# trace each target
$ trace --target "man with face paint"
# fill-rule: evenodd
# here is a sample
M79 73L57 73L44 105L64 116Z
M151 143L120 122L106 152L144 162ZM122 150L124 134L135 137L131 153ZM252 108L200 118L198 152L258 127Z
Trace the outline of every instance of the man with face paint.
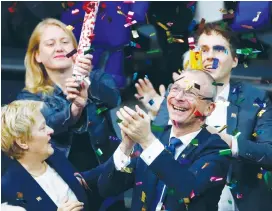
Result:
M243 211L251 210L258 211L266 211L271 210L272 204L272 192L267 183L267 171L272 170L272 113L271 102L266 91L260 90L248 84L242 83L233 83L230 79L232 69L236 67L238 63L238 59L236 54L237 42L235 37L229 29L222 29L218 24L206 24L203 30L197 38L197 44L202 50L202 56L204 71L210 74L216 81L217 85L221 83L222 86L217 86L216 107L212 115L206 118L207 129L212 133L217 133L229 145L232 150L232 164L228 175L226 188L224 188L219 205L219 211L223 211L228 210L232 211L236 210ZM160 108L160 110L154 111L151 114L157 114L153 124L158 125L167 125L169 118L167 107L167 99L163 100L163 96L156 94L150 95L153 88L150 81L140 79L136 86L138 93L146 98L143 102L147 101L149 97L160 100L154 100L154 108ZM227 128L220 133L219 132L224 126ZM174 74L174 78L179 77L178 74Z
M111 159L106 162L103 173L100 177L98 184L100 192L103 196L108 196L115 195L127 189L134 187L132 206L132 211L149 210L153 211L158 210L185 211L189 206L189 210L198 211L215 211L225 182L229 165L228 159L224 156L220 156L220 150L229 150L228 145L217 135L209 133L206 128L201 128L205 120L213 111L215 106L213 101L216 93L216 87L212 85L214 80L209 74L199 71L186 71L181 74L171 87L167 99L167 104L169 115L173 125L167 126L162 133L154 135L151 130L150 119L148 115L136 105L136 111L127 107L121 108L117 113L118 118L122 120L119 124L122 136L122 141ZM139 151L140 157L134 158L129 158L133 149Z

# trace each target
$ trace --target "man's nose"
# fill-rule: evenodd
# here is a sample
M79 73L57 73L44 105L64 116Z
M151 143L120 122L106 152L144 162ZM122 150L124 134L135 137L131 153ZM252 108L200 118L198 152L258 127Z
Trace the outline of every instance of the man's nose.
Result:
M175 97L176 100L183 100L184 98L184 91L182 90L178 92Z

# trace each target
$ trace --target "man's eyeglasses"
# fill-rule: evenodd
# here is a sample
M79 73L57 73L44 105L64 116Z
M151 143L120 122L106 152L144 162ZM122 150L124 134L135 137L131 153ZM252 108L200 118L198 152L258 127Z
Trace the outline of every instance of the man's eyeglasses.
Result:
M189 100L195 100L197 98L200 100L208 100L214 102L213 98L211 97L206 97L198 94L194 92L190 89L181 88L179 85L175 84L171 84L169 87L169 93L177 95L181 92L183 93L183 96Z

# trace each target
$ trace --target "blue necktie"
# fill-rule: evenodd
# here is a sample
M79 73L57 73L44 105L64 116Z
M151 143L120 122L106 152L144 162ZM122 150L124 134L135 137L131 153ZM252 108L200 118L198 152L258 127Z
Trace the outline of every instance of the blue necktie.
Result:
M159 180L158 181L156 188L157 192L156 193L156 198L152 207L151 211L155 211L156 209L157 204L160 202L160 198L162 197L162 202L164 201L164 198L166 194L167 190L167 188L165 188L165 190L162 196L161 197L163 189L164 185L165 185L163 181ZM166 148L173 156L173 157L175 156L175 152L177 147L182 145L183 144L181 140L174 137L173 136L170 140L170 142L169 146L166 146Z

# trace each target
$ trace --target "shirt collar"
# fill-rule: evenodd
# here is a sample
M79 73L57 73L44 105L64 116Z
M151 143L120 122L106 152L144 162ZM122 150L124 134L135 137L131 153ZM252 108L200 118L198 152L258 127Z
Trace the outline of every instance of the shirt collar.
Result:
M220 100L220 98L225 98L223 99L228 100L230 88L230 84L228 83L221 92L216 95L216 97L215 101Z
M173 137L180 139L182 141L183 145L187 146L192 140L193 139L197 136L202 129L199 130L185 135L177 137L175 136L173 131L173 127L172 126L170 134L170 138L169 140Z

